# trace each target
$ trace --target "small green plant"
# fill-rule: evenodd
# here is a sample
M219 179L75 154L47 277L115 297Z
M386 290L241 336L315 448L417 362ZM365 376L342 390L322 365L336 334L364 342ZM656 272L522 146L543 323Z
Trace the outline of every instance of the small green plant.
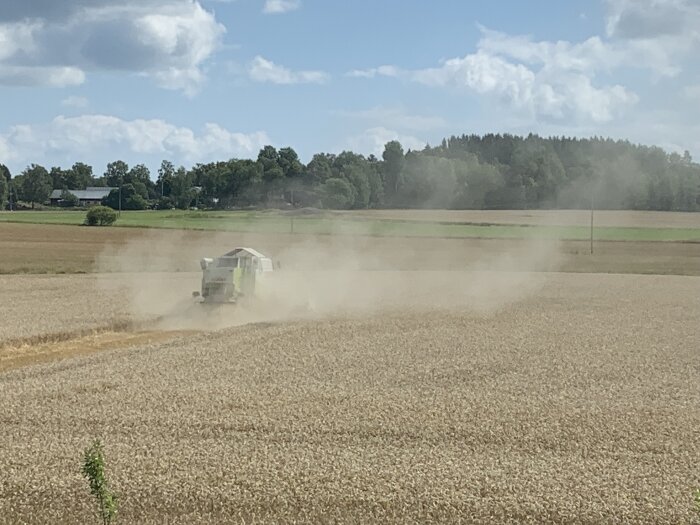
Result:
M700 516L700 488L694 492L694 500L695 510Z
M112 209L105 206L93 206L87 213L85 223L90 226L108 226L114 223L117 219L117 213Z
M102 445L99 439L95 439L91 445L84 452L82 472L89 482L91 494L98 500L99 512L103 525L108 525L116 518L117 512L117 497L109 488L105 475L103 451Z

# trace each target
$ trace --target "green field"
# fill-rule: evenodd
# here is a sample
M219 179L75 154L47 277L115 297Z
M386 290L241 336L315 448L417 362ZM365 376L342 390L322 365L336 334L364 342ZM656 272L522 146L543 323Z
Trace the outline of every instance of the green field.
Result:
M528 225L513 225L435 221L420 221L389 219L371 219L342 215L326 214L295 216L282 212L229 211L124 211L115 226L258 233L340 234L355 235L462 238L524 238L578 240L589 239L590 231L587 226ZM636 227L595 227L594 234L595 240L626 241L691 241L700 242L700 228ZM85 213L74 211L25 211L21 212L0 212L0 222L79 225L84 221Z

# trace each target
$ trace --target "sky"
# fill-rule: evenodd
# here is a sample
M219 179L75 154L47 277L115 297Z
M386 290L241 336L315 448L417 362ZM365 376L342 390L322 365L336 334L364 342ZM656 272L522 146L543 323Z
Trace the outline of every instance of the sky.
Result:
M93 165L96 174L102 174L108 162L120 159L131 165L145 163L154 173L163 158L188 167L196 163L237 158L255 158L262 145L292 146L307 163L316 152L338 153L346 149L379 156L386 141L399 140L405 148L419 149L454 134L499 133L612 137L700 156L700 0L493 0L489 2L449 0L1 0L0 17L0 159L15 175L31 163L67 167L78 161Z

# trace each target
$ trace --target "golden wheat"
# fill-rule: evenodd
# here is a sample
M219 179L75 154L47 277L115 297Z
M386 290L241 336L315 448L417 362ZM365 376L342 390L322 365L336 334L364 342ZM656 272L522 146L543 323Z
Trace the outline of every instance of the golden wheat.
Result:
M700 482L700 399L698 357L700 334L700 278L680 277L551 274L531 297L486 311L473 309L474 293L460 307L454 298L401 309L343 312L335 309L327 319L252 324L131 349L114 351L0 373L0 519L1 523L86 523L94 518L91 499L79 471L81 452L94 436L103 438L109 479L120 498L120 523L360 522L591 523L689 523L692 519L692 491ZM457 282L443 295L460 295Z
M2 318L0 325L0 345L6 341L64 335L115 324L128 318L127 304L124 296L104 294L98 285L98 277L91 275L38 275L34 276L0 275L0 311Z

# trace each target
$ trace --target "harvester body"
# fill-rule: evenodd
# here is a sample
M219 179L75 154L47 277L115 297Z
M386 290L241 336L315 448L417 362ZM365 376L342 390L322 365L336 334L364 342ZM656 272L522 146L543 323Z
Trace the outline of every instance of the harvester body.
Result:
M205 258L200 261L202 271L201 292L193 292L195 297L201 296L203 303L235 303L245 299L251 299L255 294L256 285L263 279L265 274L273 271L273 264L271 259L251 248L235 248L235 249L215 259Z

